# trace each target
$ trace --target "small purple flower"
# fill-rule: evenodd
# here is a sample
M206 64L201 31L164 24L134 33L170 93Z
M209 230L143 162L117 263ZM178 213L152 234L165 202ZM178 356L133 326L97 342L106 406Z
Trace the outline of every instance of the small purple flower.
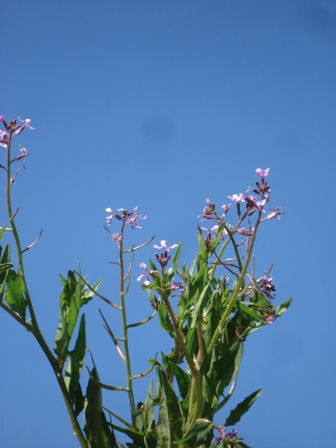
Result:
M140 281L145 275L145 281L142 283L146 286L148 286L150 284L150 280L149 275L153 274L156 271L152 271L148 269L145 263L140 263L140 266L143 270L141 274L137 279L137 281Z
M264 276L258 279L257 278L257 283L260 289L265 296L265 297L269 299L273 299L275 298L276 290L275 286L272 282L273 278L272 276L268 276L266 271Z
M0 130L0 146L7 148L7 147L9 140L9 132L6 130Z
M211 220L215 218L216 216L215 208L215 204L213 203L208 199L206 199L206 203L208 204L203 210L202 214L197 217L201 219L201 221L207 220Z
M268 175L269 169L270 168L264 169L259 168L257 169L256 170L256 174L262 178L260 179L263 179Z
M244 195L240 193L241 194L233 194L232 196L228 196L228 198L235 202L240 203L245 202L245 197Z
M141 228L141 226L138 222L139 218L140 219L144 220L148 218L147 217L146 215L144 216L138 213L138 206L134 207L133 215L129 218L126 220L126 224L130 224L131 228L131 230L134 230L135 227L140 228Z
M19 121L20 121L24 124L21 126L16 126L14 134L14 136L17 136L22 133L22 131L26 128L32 129L34 130L36 128L31 127L29 124L31 120L29 119L27 119L23 120L18 117Z
M280 215L285 213L280 211L281 207L276 207L275 209L271 209L271 212L265 217L263 221L265 220L269 220L274 218L276 219L280 219Z
M31 120L32 119L27 119L23 120L19 117L18 116L19 121L20 121L25 124L22 125L25 127L27 127L31 129L36 129L32 127L29 124Z
M110 215L106 217L106 224L109 226L111 224L113 217L113 212L111 208L109 207L104 210L108 213L110 213Z
M247 236L253 236L255 228L253 227L245 228L243 227L237 230L237 231L240 235Z
M223 205L222 206L223 211L222 214L222 218L224 218L230 209L231 208L231 204L225 204Z
M4 115L0 115L0 122L4 122L3 123L5 122L5 118Z
M169 252L170 250L175 248L178 247L178 244L174 244L171 246L167 246L166 244L166 240L161 240L160 242L161 246L155 245L153 247L159 250L163 250Z

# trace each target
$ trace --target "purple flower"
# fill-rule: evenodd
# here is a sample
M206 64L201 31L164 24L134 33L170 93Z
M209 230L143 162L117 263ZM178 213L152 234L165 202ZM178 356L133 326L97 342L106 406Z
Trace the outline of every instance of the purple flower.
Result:
M269 220L274 218L276 219L280 219L280 215L285 213L283 212L281 212L280 207L276 207L275 209L271 209L271 212L265 217L263 221L265 220Z
M4 115L0 115L0 122L5 122L5 120Z
M169 252L170 250L175 248L178 247L178 244L174 244L171 246L167 246L165 240L161 240L160 242L161 246L156 245L152 246L157 249L162 250Z
M146 215L144 216L138 213L138 206L134 207L133 215L129 218L126 220L126 224L130 224L131 228L131 230L134 230L135 227L140 228L141 228L141 226L138 222L139 219L145 220L147 217Z
M34 130L36 128L31 127L29 124L31 120L29 119L27 119L23 120L18 117L19 121L20 121L24 124L21 126L16 126L15 129L14 136L17 136L22 133L23 130L28 127L29 129L33 129Z
M244 195L240 193L241 194L233 194L232 196L228 196L228 198L235 202L240 203L245 202L245 197Z
M6 130L0 130L0 146L7 148L7 145L9 141L9 132Z
M140 266L143 270L141 274L137 279L137 281L140 281L145 275L145 281L142 283L146 286L148 286L150 284L150 280L149 275L153 274L156 271L152 271L148 269L145 263L140 263Z
M259 168L257 169L256 170L256 174L262 178L260 179L263 179L268 175L269 169L270 168L264 169Z
M113 215L112 209L108 207L108 208L105 209L106 212L111 214L107 217L106 218L106 224L109 226L110 225L112 221Z
M273 299L275 298L276 290L275 286L272 282L273 278L272 276L268 276L266 272L265 275L257 280L257 283L260 289L265 296L265 297L269 299Z
M215 218L216 216L215 208L215 204L213 203L208 199L206 199L206 203L208 204L203 210L202 214L197 217L197 218L201 218L201 221L207 220L211 220Z

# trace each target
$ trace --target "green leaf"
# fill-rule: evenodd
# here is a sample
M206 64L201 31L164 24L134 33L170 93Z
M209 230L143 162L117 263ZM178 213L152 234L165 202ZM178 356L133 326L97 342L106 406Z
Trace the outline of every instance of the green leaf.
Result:
M68 347L70 342L70 338L68 332L68 328L67 323L65 318L61 315L57 331L55 337L55 352L64 363L66 359L68 354Z
M104 279L99 279L92 287L93 291L90 289L85 287L82 291L81 296L81 307L85 305L91 300L92 300L95 294L95 292L99 287L103 280Z
M292 297L285 302L281 304L277 307L276 313L276 317L280 317L289 307L291 303L292 299Z
M86 397L85 414L84 412L85 424L84 430L90 444L90 448L117 448L118 446L113 432L109 428L104 412L102 410L102 398L101 389L98 382L100 382L97 370L95 366L91 372L87 388Z
M191 381L191 376L184 371L180 366L170 361L167 366L171 369L175 376L177 383L180 395L181 395L182 399L185 399L187 397Z
M236 406L236 408L231 411L229 416L226 420L224 426L230 426L234 425L238 422L239 422L241 418L250 408L256 399L262 394L263 390L259 388L259 390L253 393L246 398L240 403Z
M154 407L152 394L153 390L153 380L150 381L150 382L146 400L145 404L144 423L145 430L149 431L152 428L154 420Z
M5 233L6 229L6 224L4 224L1 229L0 232L0 241Z
M78 390L80 376L84 362L84 360L86 349L86 342L85 319L85 314L83 314L80 323L78 332L78 336L76 341L74 349L69 353L69 360L67 366L65 370L65 382L67 386L72 403L74 403L77 396L78 398Z
M144 403L140 402L137 404L136 415L136 427L139 431L143 432L144 430L144 413L145 407Z
M179 259L182 248L182 243L181 241L175 251L172 261L172 265L177 272L181 272L180 271L177 264Z
M233 379L235 382L243 354L243 345L242 341L238 341L235 345L225 352L222 356L218 356L219 347L213 351L209 369L204 378L204 394L205 402L204 407L206 415L209 415L215 411L219 398L223 394L224 390L230 383Z
M193 312L193 318L191 323L191 327L194 327L200 315L202 316L203 310L204 306L205 307L208 296L208 290L209 286L205 285L198 299Z
M6 281L7 285L5 299L8 304L12 310L19 314L20 317L25 321L27 303L24 297L22 281L20 276L13 270L9 269L7 273Z
M166 331L167 331L169 335L173 338L174 336L174 328L169 316L166 306L163 304L159 304L157 309L159 317L160 323L161 328Z
M192 327L189 331L186 337L185 344L189 354L191 355L191 357L195 355L197 351L198 347L197 333L195 327Z
M196 443L199 447L198 443L202 442L205 438L206 439L210 432L212 432L213 428L213 424L211 421L203 420L199 419L201 420L196 420L196 421L193 427L189 430L187 432L182 439L179 444L180 445L186 444L186 442L188 442L188 446L191 446Z
M160 385L160 402L158 423L156 429L158 438L157 443L157 448L175 448L175 442L178 442L182 438L183 432L183 422L182 413L179 401L169 382L167 377L163 370L158 367L157 369Z

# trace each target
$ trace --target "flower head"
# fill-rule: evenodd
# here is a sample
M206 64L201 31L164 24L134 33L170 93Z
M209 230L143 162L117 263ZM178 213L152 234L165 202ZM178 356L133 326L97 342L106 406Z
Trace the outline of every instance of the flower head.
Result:
M129 215L130 217L126 220L126 224L130 224L131 228L131 230L134 230L135 227L140 228L141 228L141 226L138 222L139 219L144 220L148 217L146 215L144 216L138 213L138 208L137 205L134 209L133 213Z
M164 250L168 252L172 249L178 247L178 244L174 244L171 246L167 246L166 244L166 240L161 240L160 242L161 246L155 245L153 247L160 250Z
M113 217L113 212L111 208L109 207L104 210L108 213L110 213L110 215L106 217L106 224L109 225L111 224Z
M276 290L275 286L272 281L274 277L270 276L269 276L267 272L265 272L264 276L256 280L259 288L265 296L265 297L269 299L273 299L275 298Z
M259 168L257 169L256 170L256 174L262 178L260 179L263 179L268 175L269 169L270 168L264 169Z
M150 285L150 276L154 274L154 276L156 271L150 270L147 267L145 263L140 263L140 266L143 270L141 274L137 279L137 281L140 281L145 275L145 281L142 283L146 286Z

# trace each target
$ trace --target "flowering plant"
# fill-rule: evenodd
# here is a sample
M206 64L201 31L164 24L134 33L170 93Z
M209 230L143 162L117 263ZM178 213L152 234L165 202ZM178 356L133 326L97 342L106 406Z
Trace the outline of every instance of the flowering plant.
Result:
M129 324L127 318L127 301L135 252L142 249L152 242L154 238L136 247L124 248L124 234L127 229L141 229L141 221L148 218L140 214L137 207L132 210L107 208L106 228L118 250L119 285L120 304L115 303L97 292L101 279L91 286L77 270L69 271L67 278L61 276L63 288L60 298L60 317L53 351L47 344L40 330L24 272L23 253L32 248L37 241L22 249L15 221L17 210L13 213L11 202L11 188L19 171L12 175L11 165L28 156L28 151L20 145L20 154L13 158L11 154L12 140L28 128L32 129L29 119L8 122L0 115L4 128L0 133L0 145L7 149L7 163L0 166L6 173L6 195L9 226L4 225L0 230L0 240L8 230L13 234L17 256L17 269L11 259L9 244L0 249L0 307L33 335L45 354L54 371L70 417L73 431L82 447L124 447L123 443L117 441L116 432L124 433L131 440L125 444L131 448L213 447L217 446L243 448L247 446L234 428L230 432L226 428L236 425L263 391L260 389L250 394L228 414L224 425L216 424L217 413L225 408L235 389L246 338L255 331L272 324L288 309L291 299L275 307L276 290L270 268L260 277L256 276L253 258L257 234L262 224L272 219L278 219L282 213L280 206L265 212L271 197L271 189L266 179L270 169L257 169L258 180L251 192L235 194L228 197L236 205L237 221L235 225L227 222L232 204L223 204L219 213L214 203L206 198L206 205L198 217L202 223L211 221L210 227L197 226L198 251L191 267L178 263L182 253L182 243L170 245L164 240L153 247L158 251L148 264L140 263L141 272L137 279L148 296L152 312L147 319ZM122 337L116 337L106 317L101 313L107 331L125 365L126 383L124 387L108 385L100 381L97 367L93 361L88 384L84 395L81 384L81 376L86 350L86 334L85 315L80 310L96 295L120 313L122 326ZM129 329L145 324L152 318L157 318L160 326L172 341L172 351L149 360L150 368L145 372L133 376L129 340ZM129 422L102 404L102 390L122 391L127 393L131 417ZM144 401L136 403L133 388L134 381L149 374L156 369L157 383L155 393L151 379ZM116 221L119 226L116 233L109 229ZM84 430L78 419L84 414ZM76 328L78 337L72 342ZM126 268L127 256L130 262Z

